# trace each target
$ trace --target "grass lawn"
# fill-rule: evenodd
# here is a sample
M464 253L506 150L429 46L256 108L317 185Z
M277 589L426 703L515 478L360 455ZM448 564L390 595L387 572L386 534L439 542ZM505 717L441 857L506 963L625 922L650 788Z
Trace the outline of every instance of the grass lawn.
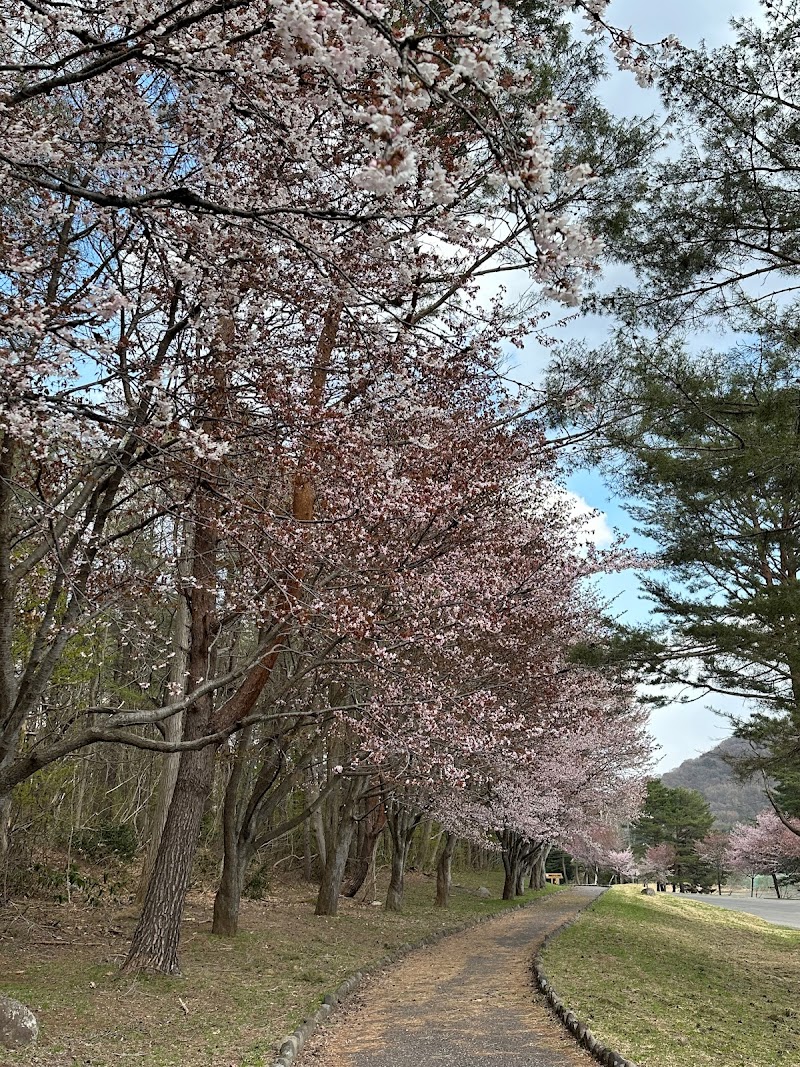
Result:
M565 1004L606 1044L645 1067L800 1067L800 930L775 926L753 917L667 894L642 897L640 887L626 886L610 890L549 946L544 955L544 968Z
M232 941L209 935L212 896L193 896L187 909L182 938L182 978L117 978L116 967L123 957L136 919L132 910L19 901L0 911L0 990L29 1004L40 1020L40 1039L37 1049L0 1057L1 1067L109 1067L120 1064L140 1064L152 1067L260 1067L271 1062L275 1044L318 1006L322 996L354 972L399 946L535 897L530 893L514 902L499 901L502 873L455 873L451 907L445 911L433 907L435 879L412 874L407 877L406 904L403 915L385 913L383 907L343 900L337 918L314 917L315 886L277 885L266 900L243 902L241 933ZM492 890L492 899L481 899L476 892L481 884Z

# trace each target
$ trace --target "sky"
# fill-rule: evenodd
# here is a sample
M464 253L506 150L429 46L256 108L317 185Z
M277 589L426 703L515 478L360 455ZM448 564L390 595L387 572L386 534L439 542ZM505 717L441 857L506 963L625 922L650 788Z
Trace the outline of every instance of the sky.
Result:
M624 29L630 26L636 39L652 43L674 33L684 45L695 46L702 40L713 46L725 43L733 37L728 22L733 16L758 16L759 0L675 0L657 4L644 0L612 0L607 21ZM655 769L658 774L702 753L730 735L731 728L723 714L742 714L743 702L734 698L696 696L690 704L677 702L679 691L675 688L676 701L651 712L651 730L660 748ZM631 536L633 526L620 500L594 470L584 470L571 475L568 486L580 509L595 509L599 513L591 520L598 544L609 543L616 530ZM615 71L598 91L608 109L621 116L650 115L661 111L657 91L640 89L631 73ZM649 606L640 591L635 575L629 572L604 577L601 592L613 601L613 613L633 623L648 619ZM565 336L584 339L590 345L603 342L609 325L597 317L575 317L564 330ZM534 382L542 372L543 352L532 345L515 358L518 377ZM606 283L610 289L623 280L623 270L606 272ZM630 542L637 547L647 546L633 535Z

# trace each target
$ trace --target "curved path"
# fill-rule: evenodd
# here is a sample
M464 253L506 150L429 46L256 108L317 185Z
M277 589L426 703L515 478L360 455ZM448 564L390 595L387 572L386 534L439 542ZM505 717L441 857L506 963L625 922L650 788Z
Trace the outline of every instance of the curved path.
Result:
M720 896L709 894L683 894L680 899L691 899L700 903L713 905L753 915L773 924L800 928L800 899L751 898L744 896Z
M542 997L533 994L530 968L534 953L548 934L588 905L602 891L593 887L579 887L548 896L527 907L446 938L433 947L417 950L404 960L368 980L321 1034L307 1043L300 1061L302 1067L467 1067L588 1067L593 1062L551 1015Z

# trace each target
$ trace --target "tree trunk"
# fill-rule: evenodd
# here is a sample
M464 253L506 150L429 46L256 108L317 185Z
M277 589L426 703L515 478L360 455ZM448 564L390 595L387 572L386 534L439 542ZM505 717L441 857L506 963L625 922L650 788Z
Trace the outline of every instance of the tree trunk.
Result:
M370 785L366 777L354 777L345 782L340 781L330 793L326 806L326 818L322 819L324 830L324 845L326 857L314 914L335 916L338 911L338 902L354 833L357 825L354 815L358 804ZM332 755L329 751L329 761Z
M255 851L250 842L240 842L237 836L225 857L220 884L214 899L212 933L219 936L232 937L238 933L241 899L248 871Z
M417 837L418 854L419 858L417 862L420 870L424 873L429 873L435 860L438 849L438 845L441 834L434 833L434 822L430 817L423 822Z
M402 845L395 847L393 842L391 858L391 870L385 905L387 911L400 912L402 908L404 893L404 882L405 864L407 856L407 851Z
M781 899L780 887L778 882L777 873L773 871L771 874L776 894L777 899Z
M379 840L387 825L387 821L385 808L382 796L376 801L372 799L367 799L367 808L361 824L363 829L355 862L346 887L343 891L344 895L351 898L356 896L364 883L374 862Z
M305 883L311 883L313 874L312 867L311 840L311 821L310 819L303 822L303 875Z
M318 894L315 915L336 916L338 912L338 902L351 843L357 825L351 815L340 821L339 830L335 844L327 849L327 858Z
M502 899L507 900L514 899L519 881L523 851L523 840L518 834L508 830L504 830L496 833L502 847L502 860L505 874Z
M404 808L393 799L386 804L388 822L392 843L391 871L385 906L388 911L398 912L402 910L404 894L404 879L406 864L414 833L421 820L421 815Z
M524 866L520 866L517 871L517 876L514 891L514 896L522 896L525 892L525 876L526 872ZM533 871L531 875L533 878Z
M219 936L232 937L237 934L240 909L243 875L241 868L237 841L232 850L227 850L219 886L214 899L212 933Z
M530 884L532 889L537 890L544 889L547 883L546 876L546 863L552 847L547 843L538 845L534 853L531 870L531 879Z
M223 863L221 879L214 902L212 933L221 936L234 936L238 931L238 925L242 888L251 857L251 850L240 839L240 810L239 795L245 757L250 747L253 727L247 727L239 738L234 755L234 761L226 787L223 805Z
M439 857L436 870L437 876L435 905L441 907L448 908L451 884L452 858L456 843L455 835L445 831L443 845Z
M383 826L377 834L365 834L360 844L358 854L350 877L343 891L343 895L351 898L355 897L365 882L374 862L380 836L383 831Z
M311 822L317 845L319 879L322 880L327 863L327 848L322 808L317 808L312 815ZM318 795L322 787L312 769L309 775L309 781Z
M514 898L518 874L518 858L515 843L504 847L502 853L502 859L504 870L504 881L502 897L503 900L510 900Z
M0 797L0 866L4 865L7 859L10 845L11 795L10 794Z
M154 811L148 827L148 844L136 896L137 904L143 902L155 862L177 779L180 762L180 752L163 754ZM173 656L170 672L170 699L186 694L186 673L188 660L189 622L189 606L182 588L179 594L173 628ZM183 714L179 712L165 720L163 724L165 742L176 742L180 740L183 729ZM187 562L183 559L179 563L178 572L181 579L185 576ZM191 545L187 542L187 550L191 553Z
M178 777L162 837L161 844L129 952L122 969L124 973L154 972L172 975L179 975L178 950L181 919L204 808L212 785L215 751L212 745L198 751L187 751L182 754Z
M197 847L204 808L213 786L215 746L181 752L177 777L158 851L128 955L122 967L123 973L154 972L179 975L178 950L180 924L194 856ZM214 607L215 603L217 540L211 521L216 506L209 487L201 485L198 491L195 530L192 558L192 585L189 597L191 619L188 685L190 692L210 676L213 666ZM207 733L213 714L213 696L209 692L190 705L185 714L184 735L185 740L197 740Z
M503 858L504 871L505 875L502 896L502 900L510 900L514 898L517 881L517 871L515 863L511 857L504 855Z

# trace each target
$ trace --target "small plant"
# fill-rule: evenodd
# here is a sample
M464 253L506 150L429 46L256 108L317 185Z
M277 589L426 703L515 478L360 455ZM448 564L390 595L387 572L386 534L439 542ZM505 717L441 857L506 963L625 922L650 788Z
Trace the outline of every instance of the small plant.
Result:
M108 858L114 856L125 862L131 861L136 855L138 844L132 823L116 823L112 821L104 821L96 827L90 827L76 832L73 837L72 846L74 850L92 861Z
M246 883L244 889L244 894L248 899L257 900L262 900L267 893L269 888L269 873L266 864L263 864L253 870Z

